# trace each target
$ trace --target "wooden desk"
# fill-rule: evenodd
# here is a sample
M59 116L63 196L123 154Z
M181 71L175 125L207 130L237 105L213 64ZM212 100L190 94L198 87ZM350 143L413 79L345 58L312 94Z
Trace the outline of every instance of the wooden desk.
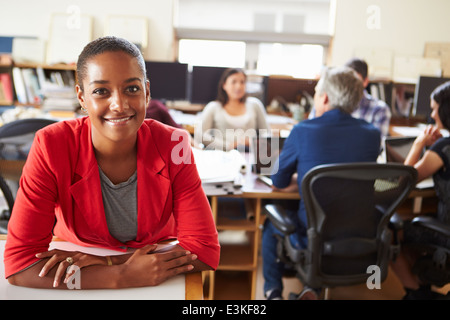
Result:
M11 180L18 181L19 180L22 173L22 170L25 163L25 160L1 160L0 158L0 174L3 178Z
M67 290L45 289L38 289L21 287L10 285L5 278L4 272L3 255L6 237L5 235L0 235L0 250L1 254L0 279L0 300L8 300L12 299L27 300L32 300L36 299L43 300L75 300L79 299L86 300L102 300L106 299L119 300L137 299L142 300L203 300L203 289L202 276L200 272L178 276L171 279L158 286L152 287L132 288L112 290L108 289L88 290ZM97 254L122 254L114 251L92 248L85 248L63 241L52 241L51 248L56 247L67 250L77 250L89 252L93 251Z
M259 180L249 169L244 177L244 182L241 194L233 195L214 195L209 197L213 215L215 220L221 243L221 254L220 261L217 271L209 272L207 281L208 285L204 298L218 300L226 300L230 299L243 300L254 300L256 296L256 287L260 241L261 241L261 228L264 221L263 209L264 201L269 199L292 200L300 200L300 195L296 193L275 192L268 186ZM228 199L243 199L247 216L234 216L241 210L229 206ZM229 243L222 241L221 234L237 234L241 241ZM243 202L237 202L240 207Z
M397 212L405 219L411 219L418 215L423 214L433 213L437 212L437 206L438 200L436 196L435 188L427 188L425 189L414 189L409 195L408 199L398 208Z

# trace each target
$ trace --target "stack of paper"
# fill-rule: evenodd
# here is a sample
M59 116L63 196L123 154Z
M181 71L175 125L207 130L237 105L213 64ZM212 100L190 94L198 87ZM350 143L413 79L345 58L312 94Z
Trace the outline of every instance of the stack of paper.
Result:
M37 68L36 70L41 86L44 99L42 108L46 111L57 110L74 111L80 106L76 95L74 73L70 70L53 70L47 75L42 68Z
M238 194L242 193L242 178L241 171L245 170L246 162L244 158L237 150L233 150L226 152L218 150L202 150L194 148L193 150L196 163L199 174L202 181L202 185L207 195L215 195Z

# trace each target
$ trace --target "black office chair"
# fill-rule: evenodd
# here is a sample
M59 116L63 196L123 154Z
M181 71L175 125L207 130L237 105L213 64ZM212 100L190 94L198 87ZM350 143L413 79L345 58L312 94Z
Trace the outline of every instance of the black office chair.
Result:
M40 118L30 118L28 119L22 119L10 122L0 127L0 159L13 160L25 160L28 154L29 149L33 141L35 132L40 129L56 122L55 120ZM10 187L5 180L4 175L3 168L0 167L0 187L1 195L5 200L7 208L0 213L0 234L7 234L7 226L14 204L14 197Z
M431 230L447 239L447 245L438 244L430 239L430 242L412 243L405 242L403 245L406 249L412 250L419 254L419 258L415 262L412 271L417 274L422 284L427 285L433 285L437 287L442 287L450 283L450 226L446 225L435 218L430 216L420 216L415 218L411 221L412 225L416 225L426 229ZM450 294L445 298L450 300Z
M399 244L393 242L392 233L389 228L390 219L398 207L407 197L416 182L417 172L413 167L398 164L353 163L349 164L334 164L318 166L310 170L302 180L302 199L306 209L308 224L307 232L308 244L307 249L295 249L291 243L289 235L296 232L293 222L281 207L269 204L265 206L267 216L273 224L284 236L278 236L278 258L295 271L296 275L305 286L317 289L326 289L334 287L365 283L372 274L370 266L377 266L380 272L379 279L380 283L386 279L390 260L394 258L399 251Z

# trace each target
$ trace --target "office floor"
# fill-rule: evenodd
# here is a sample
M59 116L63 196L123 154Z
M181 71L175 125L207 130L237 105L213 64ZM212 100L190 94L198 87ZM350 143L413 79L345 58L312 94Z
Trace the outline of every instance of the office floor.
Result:
M329 298L333 300L398 300L402 298L404 294L403 286L392 272L389 272L387 279L381 284L381 289L377 289L369 290L365 284L347 287L335 288L329 290ZM283 281L285 287L282 298L287 299L290 292L300 293L302 286L298 279L294 278L285 278ZM256 299L260 300L264 299L263 292L263 284L262 267L258 268L256 295ZM259 266L262 266L261 260Z
M400 282L394 273L390 270L387 278L381 285L381 289L375 289L371 290L364 284L346 287L334 288L329 290L329 299L334 300L401 300L405 293L403 288ZM285 287L283 294L283 299L288 299L289 293L293 292L298 293L302 290L302 286L298 279L294 278L286 278L282 280ZM262 262L260 258L257 277L256 300L264 300L263 288ZM434 288L434 290L445 294L450 291L450 284L441 288Z

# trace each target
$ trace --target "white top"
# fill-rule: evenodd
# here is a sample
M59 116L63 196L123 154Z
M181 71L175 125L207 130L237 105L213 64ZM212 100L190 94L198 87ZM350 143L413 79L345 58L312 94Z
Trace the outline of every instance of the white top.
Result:
M261 101L253 97L248 97L245 103L246 113L242 115L234 116L227 113L220 102L216 101L209 102L202 111L201 122L197 124L194 136L196 142L205 144L210 149L231 150L234 145L234 139L241 141L246 137L253 137L257 135L268 135L270 130L265 109Z

